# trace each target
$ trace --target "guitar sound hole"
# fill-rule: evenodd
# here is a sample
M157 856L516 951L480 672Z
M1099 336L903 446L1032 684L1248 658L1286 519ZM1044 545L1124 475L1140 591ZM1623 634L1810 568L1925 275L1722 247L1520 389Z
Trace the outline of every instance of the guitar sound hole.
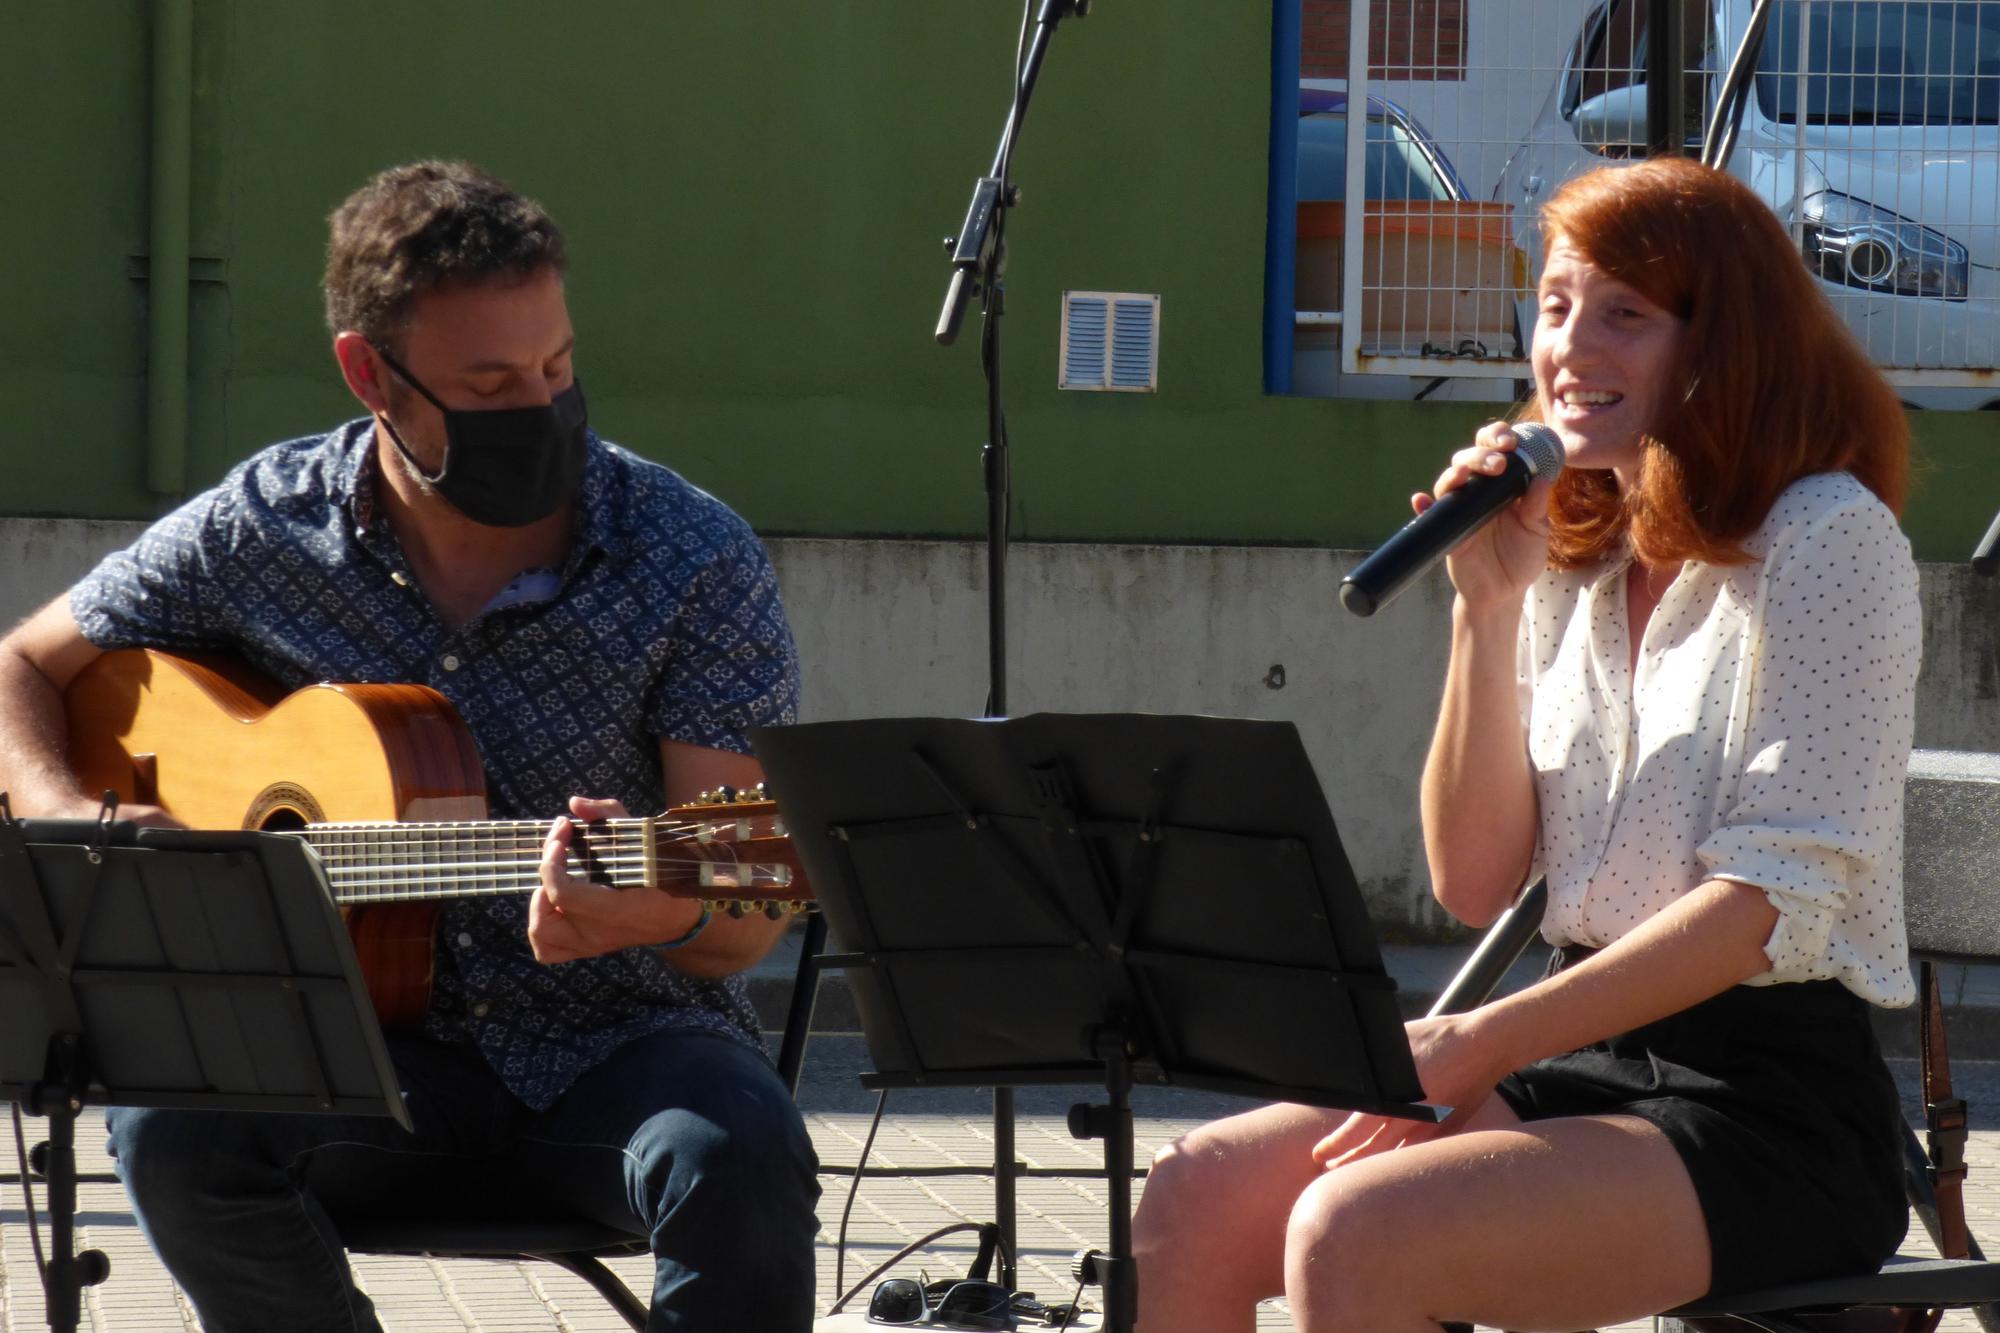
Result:
M280 782L267 787L251 804L244 826L256 830L275 832L297 832L310 823L326 823L325 815L319 804L309 792L295 784Z

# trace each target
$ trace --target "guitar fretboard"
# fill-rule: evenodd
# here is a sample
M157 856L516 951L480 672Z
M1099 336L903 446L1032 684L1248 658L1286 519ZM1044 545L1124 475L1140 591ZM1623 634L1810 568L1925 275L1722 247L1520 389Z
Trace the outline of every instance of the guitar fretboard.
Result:
M527 820L423 823L323 823L308 825L301 834L320 856L336 900L342 904L528 893L537 887L547 823ZM699 879L701 865L734 860L726 845L705 840L699 825L657 827L651 819L628 819L576 826L570 848L571 871L620 888Z

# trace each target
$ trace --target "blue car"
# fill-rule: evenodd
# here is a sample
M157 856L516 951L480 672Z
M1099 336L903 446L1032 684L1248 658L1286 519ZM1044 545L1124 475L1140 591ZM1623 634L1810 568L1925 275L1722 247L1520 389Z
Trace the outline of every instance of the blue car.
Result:
M1432 135L1403 108L1381 97L1367 97L1365 197L1371 200L1468 200L1470 194ZM1344 201L1347 175L1347 94L1343 91L1300 89L1297 161L1297 200L1301 202Z
M1299 217L1297 309L1323 312L1337 307L1339 297L1332 284L1339 270L1327 267L1340 242L1324 209L1309 234L1306 223L1316 204L1344 204L1347 184L1348 95L1346 91L1300 88L1296 162L1296 195ZM1408 202L1419 206L1401 217L1406 230L1422 231L1423 203L1470 204L1471 194L1436 140L1406 109L1382 97L1368 96L1365 133L1364 194L1368 202ZM1345 374L1339 369L1338 330L1323 321L1297 325L1293 335L1292 392L1300 395L1357 398L1440 398L1503 401L1513 396L1513 382L1505 379L1416 377L1388 374ZM1520 343L1517 332L1495 348L1509 354Z

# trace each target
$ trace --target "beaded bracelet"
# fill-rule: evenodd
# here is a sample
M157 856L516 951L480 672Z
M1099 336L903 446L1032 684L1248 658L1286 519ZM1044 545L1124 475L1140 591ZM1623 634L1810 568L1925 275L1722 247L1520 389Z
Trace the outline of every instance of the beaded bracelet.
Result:
M710 922L712 915L712 908L704 904L700 915L694 924L681 936L670 941L649 946L659 950L670 950L679 948L690 943L700 936Z

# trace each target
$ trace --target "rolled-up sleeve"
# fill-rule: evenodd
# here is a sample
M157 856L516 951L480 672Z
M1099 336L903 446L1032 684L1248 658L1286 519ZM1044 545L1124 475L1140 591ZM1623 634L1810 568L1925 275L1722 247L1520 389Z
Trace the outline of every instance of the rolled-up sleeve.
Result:
M1921 648L1918 578L1908 544L1886 507L1867 501L1834 508L1787 536L1785 549L1774 551L1764 575L1747 700L1730 726L1741 735L1735 797L1696 853L1710 876L1761 888L1780 916L1764 947L1775 980L1825 975L1830 933L1838 921L1900 927L1902 796L1913 733L1914 698Z

